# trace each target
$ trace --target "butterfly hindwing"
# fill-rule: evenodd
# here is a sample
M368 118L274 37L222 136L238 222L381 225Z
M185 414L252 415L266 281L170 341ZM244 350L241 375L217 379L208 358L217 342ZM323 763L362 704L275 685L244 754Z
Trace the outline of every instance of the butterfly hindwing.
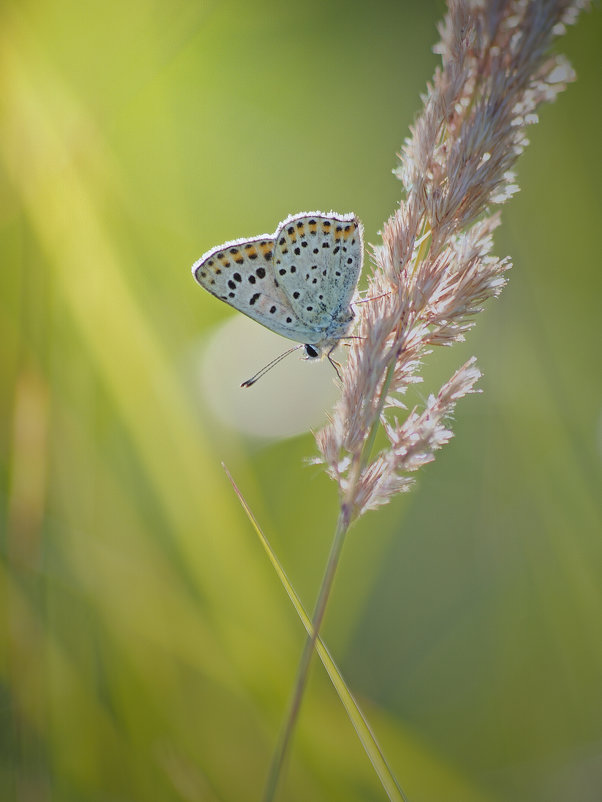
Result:
M298 318L310 328L325 331L339 311L347 309L355 290L361 267L363 249L361 224L354 215L335 215L316 212L296 215L281 223L275 235L274 268L278 280Z

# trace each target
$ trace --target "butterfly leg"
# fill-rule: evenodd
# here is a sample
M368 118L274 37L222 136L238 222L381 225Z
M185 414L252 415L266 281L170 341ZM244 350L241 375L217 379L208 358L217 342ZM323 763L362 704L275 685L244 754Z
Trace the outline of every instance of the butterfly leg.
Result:
M392 293L386 292L379 295L363 298L359 298L353 301L353 305L357 305L373 301L389 296Z
M331 355L335 348L336 344L327 352L327 357L330 363L334 369L340 382L342 380L341 374L339 370L341 366Z

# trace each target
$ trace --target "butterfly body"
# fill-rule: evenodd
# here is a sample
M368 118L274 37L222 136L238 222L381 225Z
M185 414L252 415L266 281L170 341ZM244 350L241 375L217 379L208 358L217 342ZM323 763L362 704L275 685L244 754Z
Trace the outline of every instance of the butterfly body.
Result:
M312 212L294 215L281 222L274 234L230 241L207 252L193 265L192 272L198 283L214 295L273 331L290 339L305 344L307 358L316 358L329 353L348 332L354 317L351 302L361 270L363 251L363 230L360 220L353 214Z

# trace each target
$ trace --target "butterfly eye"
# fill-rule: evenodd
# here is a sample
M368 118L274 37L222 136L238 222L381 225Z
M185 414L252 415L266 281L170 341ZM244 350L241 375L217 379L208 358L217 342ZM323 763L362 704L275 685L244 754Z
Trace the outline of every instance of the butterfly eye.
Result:
M306 354L309 358L316 358L319 356L318 352L313 346L309 344L305 344L305 348Z

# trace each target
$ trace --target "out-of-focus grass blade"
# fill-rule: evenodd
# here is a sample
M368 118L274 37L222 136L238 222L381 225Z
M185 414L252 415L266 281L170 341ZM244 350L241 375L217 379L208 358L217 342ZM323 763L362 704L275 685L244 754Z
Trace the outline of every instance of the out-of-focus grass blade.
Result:
M374 768L389 799L407 802L407 799L392 772L376 739L366 719L349 689L322 639L319 635L316 642L316 650L345 708L355 730ZM225 472L235 491L273 566L308 634L312 634L312 623L284 570L249 506L224 463L222 463Z

